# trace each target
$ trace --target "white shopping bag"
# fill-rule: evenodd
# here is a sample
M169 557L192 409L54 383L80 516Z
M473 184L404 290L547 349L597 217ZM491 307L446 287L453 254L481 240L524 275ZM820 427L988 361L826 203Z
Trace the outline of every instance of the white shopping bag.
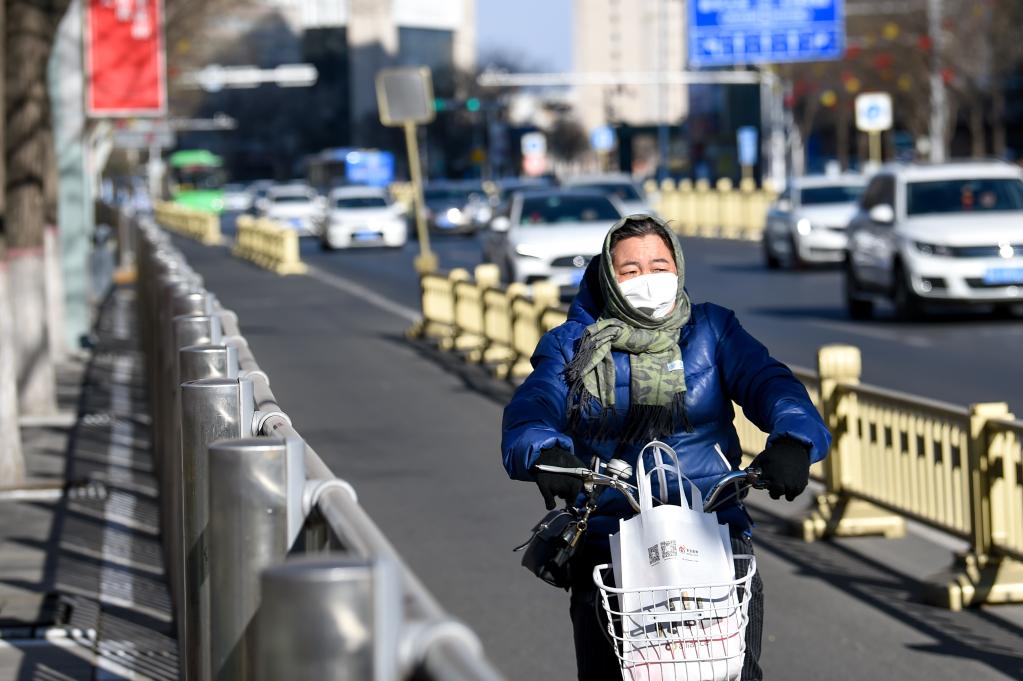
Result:
M660 664L640 665L626 672L626 677L638 681L665 679L736 678L741 665L740 641L731 637L719 637L709 630L707 640L714 638L722 641L725 647L714 652L714 658L738 655L738 664L714 664L709 676L697 670L697 674L673 675L664 668L665 661L693 659L693 651L652 644L662 632L669 637L677 635L681 626L688 636L694 634L694 626L702 630L712 623L693 620L693 613L725 611L735 597L734 590L721 584L733 580L734 566L728 527L717 522L716 514L703 512L702 496L698 488L682 474L676 452L668 445L654 440L639 455L637 478L640 514L620 522L619 532L611 536L612 566L618 589L646 591L621 594L622 657L627 661L659 660ZM680 505L668 503L668 476L674 476L680 492ZM654 506L650 477L657 474L662 504ZM686 500L683 483L690 487L691 507ZM648 470L645 460L649 451L655 463ZM695 663L685 662L679 665L688 669ZM713 627L720 627L720 620L714 620Z

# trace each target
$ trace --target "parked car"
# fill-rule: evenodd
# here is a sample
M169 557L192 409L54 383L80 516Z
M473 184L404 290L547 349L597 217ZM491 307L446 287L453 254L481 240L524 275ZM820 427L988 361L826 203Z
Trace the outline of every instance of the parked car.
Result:
M433 182L424 187L424 200L428 228L435 233L462 234L473 234L490 219L490 215L485 213L491 209L485 192L480 183L450 182Z
M403 247L407 240L407 228L404 211L400 205L392 203L385 189L365 186L349 186L333 189L329 194L326 207L321 218L320 232L322 247L327 250L365 246Z
M279 184L270 188L266 195L257 205L260 215L277 221L296 230L300 236L315 236L318 231L318 219L325 207L325 203L315 190L302 183Z
M844 283L846 306L851 317L859 319L871 316L876 298L891 299L900 318L917 318L930 303L960 303L994 305L1010 310L1012 304L1023 303L1023 170L1002 162L962 162L934 165L900 164L883 167L870 181L849 227Z
M654 215L655 213L642 189L626 175L597 175L595 176L580 176L568 178L562 181L562 186L569 188L598 191L614 198L621 207L625 215L640 214Z
M509 214L495 217L491 223L491 231L483 241L484 261L499 264L504 281L531 283L536 280L549 279L562 287L563 292L570 292L578 287L589 260L600 252L608 228L624 214L617 202L600 192L574 189L548 189L517 192L512 196Z
M775 269L781 267L793 269L812 263L840 263L844 259L847 240L846 229L851 218L856 212L857 202L866 184L866 178L857 174L811 176L795 178L768 211L763 239L764 260L768 268Z

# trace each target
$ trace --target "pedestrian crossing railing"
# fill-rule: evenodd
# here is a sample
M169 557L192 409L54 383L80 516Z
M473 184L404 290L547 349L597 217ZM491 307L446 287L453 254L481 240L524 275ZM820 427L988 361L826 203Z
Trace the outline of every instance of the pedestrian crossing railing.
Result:
M936 574L923 582L927 599L953 609L986 603L1023 602L1023 421L1015 420L1004 403L983 403L963 407L860 383L861 357L857 347L830 344L819 349L817 370L793 369L834 435L829 457L813 466L810 473L824 485L809 514L795 525L805 540L864 535L903 536L910 520L964 540L970 551L955 558L950 570L929 566ZM446 350L461 352L466 362L479 365L497 377L517 384L531 372L530 357L543 334L566 320L567 308L560 304L557 288L547 284L496 286L496 267L482 264L473 279L465 269L423 276L423 319L409 332ZM764 449L767 437L736 405L734 423L747 460Z
M238 217L236 222L237 232L232 254L281 275L302 274L307 273L307 266L301 261L299 236L296 231L274 220L243 215Z
M731 179L722 178L713 185L707 180L692 181L687 179L676 182L667 178L659 184L652 180L647 182L644 187L649 196L656 197L653 207L681 236L752 240L759 240L766 225L766 216L771 203L777 199L777 193L767 184L759 189L752 179L745 179L735 186Z
M153 439L160 486L162 528L184 679L204 681L319 681L323 679L414 679L498 681L502 678L487 659L474 632L448 614L411 571L360 504L354 487L336 476L296 430L278 402L242 333L236 315L223 307L156 224L144 218L135 223L137 241L139 328L146 357Z
M207 245L220 245L222 238L219 215L169 202L155 202L154 213L157 221L167 229L196 240Z

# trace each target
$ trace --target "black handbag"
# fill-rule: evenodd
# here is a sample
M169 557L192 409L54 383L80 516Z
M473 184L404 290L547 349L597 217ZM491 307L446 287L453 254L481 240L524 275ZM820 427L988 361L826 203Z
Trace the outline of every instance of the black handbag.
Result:
M547 513L532 530L532 536L525 542L513 550L517 552L525 550L521 564L542 580L556 587L568 590L570 583L569 562L585 529L586 523L573 508L554 509Z

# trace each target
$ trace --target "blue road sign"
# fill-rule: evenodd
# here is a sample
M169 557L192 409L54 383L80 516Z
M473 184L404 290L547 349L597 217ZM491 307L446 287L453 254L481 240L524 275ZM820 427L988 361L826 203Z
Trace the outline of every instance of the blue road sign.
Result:
M756 127L750 126L744 126L737 129L737 140L739 163L744 166L754 166L757 162L758 131Z
M386 151L367 150L363 151L351 151L346 156L346 178L350 183L376 186L386 186L393 182L395 171L395 161L393 153Z
M844 0L689 0L689 64L693 67L839 59L845 50L845 23Z
M601 126L592 130L590 134L590 144L593 150L600 152L605 152L610 150L614 147L615 141L615 135L613 129L608 126Z

